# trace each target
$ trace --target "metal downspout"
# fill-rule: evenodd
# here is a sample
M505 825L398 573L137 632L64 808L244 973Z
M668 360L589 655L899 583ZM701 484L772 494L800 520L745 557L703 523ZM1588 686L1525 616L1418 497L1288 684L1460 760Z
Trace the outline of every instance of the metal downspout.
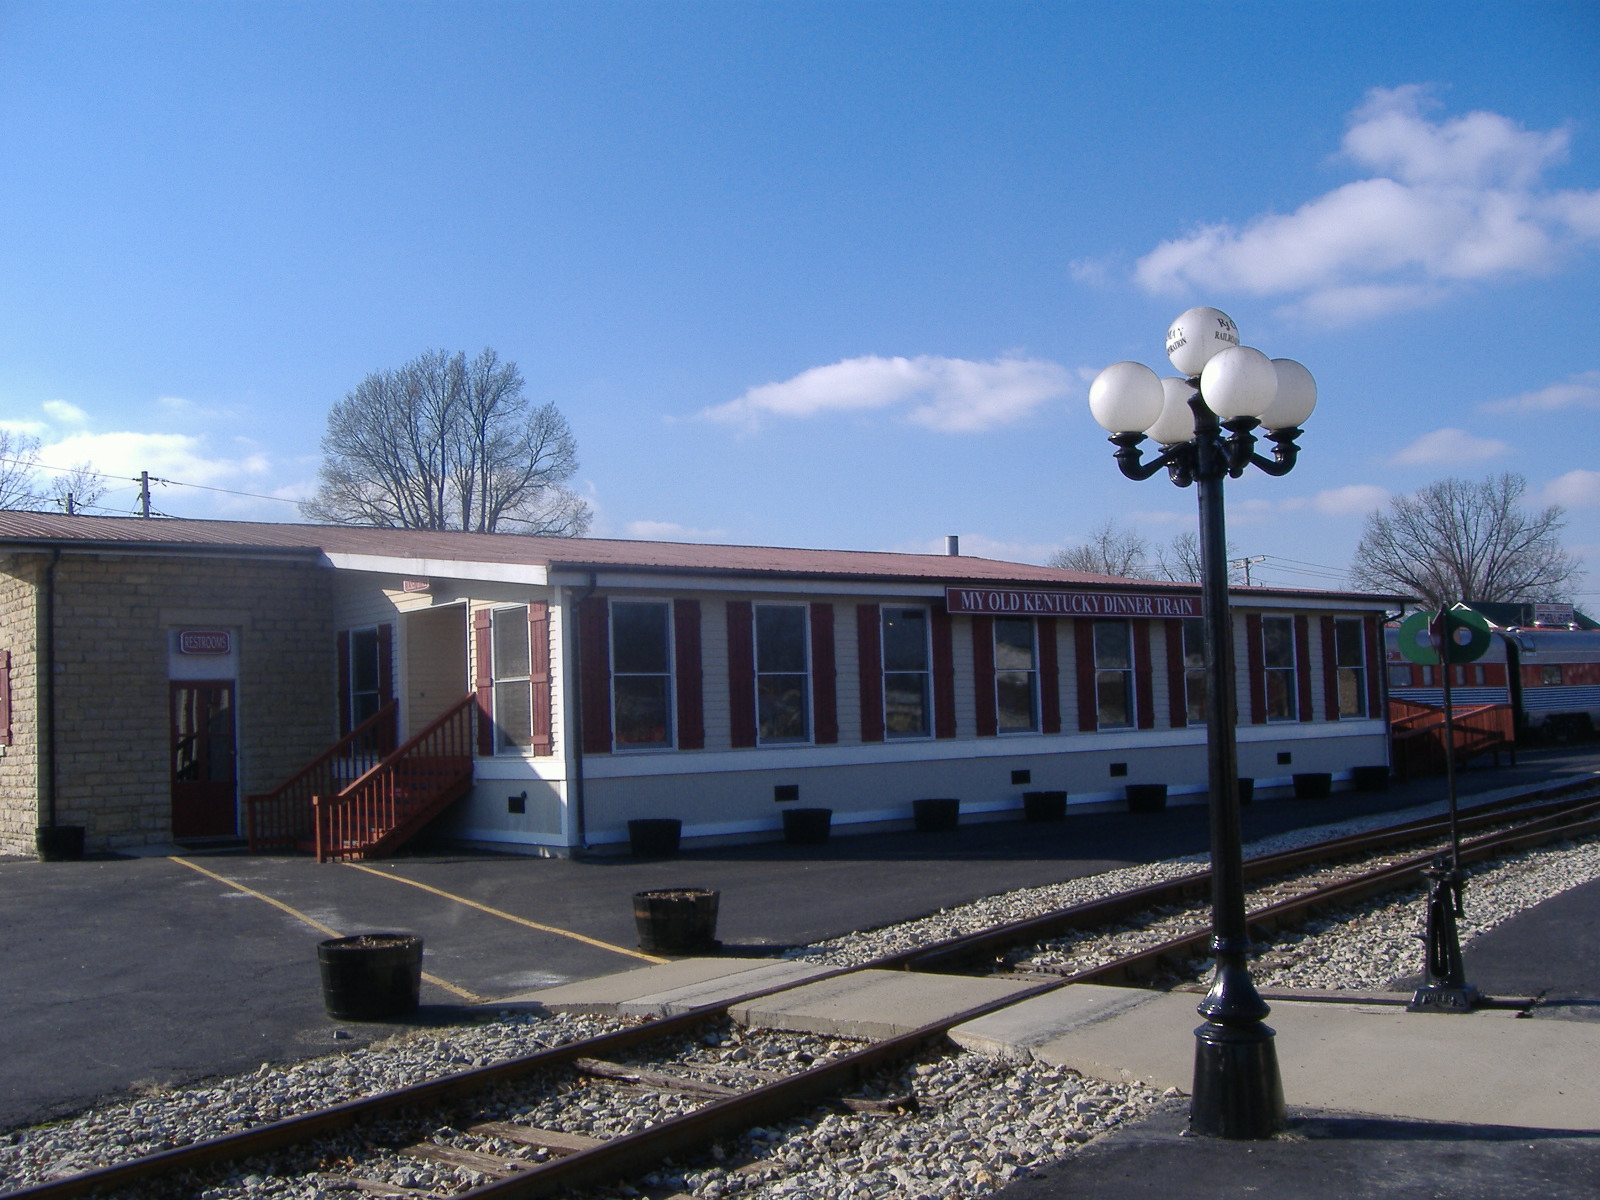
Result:
M584 762L584 744L581 648L581 620L579 614L582 604L592 597L598 586L597 573L591 572L587 589L572 602L572 629L565 661L565 673L567 677L567 695L572 698L569 709L572 733L571 776L575 844L573 848L573 858L582 858L587 852Z
M54 828L57 823L57 737L55 703L55 668L54 607L55 573L61 557L60 547L53 549L50 561L44 572L37 686L39 690L38 711L45 721L46 735L37 741L43 759L38 766L38 781L46 820L40 823Z

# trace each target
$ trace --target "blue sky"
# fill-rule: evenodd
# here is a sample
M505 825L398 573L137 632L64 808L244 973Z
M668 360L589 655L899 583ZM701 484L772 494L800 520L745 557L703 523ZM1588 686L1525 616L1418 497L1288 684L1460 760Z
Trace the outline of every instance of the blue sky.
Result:
M1589 600L1600 578L1600 6L1573 4L384 4L41 4L0 2L0 424L44 441L43 461L292 499L313 488L326 410L364 376L431 348L496 349L572 421L597 535L932 551L957 532L967 552L1038 561L1114 515L1158 543L1194 526L1193 492L1121 479L1086 405L1087 381L1109 361L1136 358L1169 375L1161 340L1170 318L1195 302L1224 308L1252 346L1306 363L1322 389L1294 474L1230 483L1230 536L1240 554L1267 554L1273 582L1317 583L1293 564L1343 569L1370 507L1447 475L1526 474L1532 500L1568 506L1567 543L1590 562ZM291 503L166 485L155 504L173 515L296 519ZM130 509L131 484L104 503Z

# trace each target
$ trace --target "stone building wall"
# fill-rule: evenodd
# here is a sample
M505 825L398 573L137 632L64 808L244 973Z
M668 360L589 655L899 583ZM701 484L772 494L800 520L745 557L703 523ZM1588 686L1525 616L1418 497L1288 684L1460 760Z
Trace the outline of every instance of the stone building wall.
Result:
M238 631L237 707L239 796L271 789L337 737L330 572L307 562L69 553L61 559L56 580L57 738L57 823L85 825L89 850L159 843L171 838L167 630L188 626L227 627Z
M0 556L0 649L10 653L11 723L11 744L0 746L0 854L33 854L35 827L40 823L38 811L38 742L36 648L38 580L48 556L19 554Z

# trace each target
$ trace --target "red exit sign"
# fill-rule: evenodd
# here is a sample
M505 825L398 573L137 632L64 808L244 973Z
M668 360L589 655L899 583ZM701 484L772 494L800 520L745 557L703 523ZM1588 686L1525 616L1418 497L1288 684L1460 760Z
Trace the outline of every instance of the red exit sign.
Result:
M225 630L184 630L179 633L179 652L188 655L228 655L231 651L231 634Z

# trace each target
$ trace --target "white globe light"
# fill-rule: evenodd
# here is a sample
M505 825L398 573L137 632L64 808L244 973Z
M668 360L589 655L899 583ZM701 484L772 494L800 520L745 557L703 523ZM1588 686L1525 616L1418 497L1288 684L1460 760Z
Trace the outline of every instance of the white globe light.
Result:
M1198 306L1187 310L1173 321L1166 334L1166 351L1172 364L1187 378L1201 373L1208 361L1221 351L1239 345L1238 327L1227 315L1212 307Z
M1091 385L1089 399L1092 415L1101 426L1113 434L1142 432L1160 416L1164 398L1160 380L1151 369L1137 362L1125 361L1110 365L1098 375Z
M1161 382L1164 394L1163 408L1160 417L1144 431L1148 436L1162 445L1174 445L1192 440L1195 432L1194 414L1188 402L1197 393L1187 380L1178 378L1163 378Z
M1207 406L1222 420L1246 417L1258 418L1270 408L1277 395L1277 374L1271 360L1254 348L1238 346L1223 350L1208 361L1202 371L1200 388Z
M1308 369L1293 359L1272 359L1277 379L1277 395L1270 407L1260 417L1262 426L1269 430L1298 427L1310 416L1316 404L1317 392L1315 381Z

